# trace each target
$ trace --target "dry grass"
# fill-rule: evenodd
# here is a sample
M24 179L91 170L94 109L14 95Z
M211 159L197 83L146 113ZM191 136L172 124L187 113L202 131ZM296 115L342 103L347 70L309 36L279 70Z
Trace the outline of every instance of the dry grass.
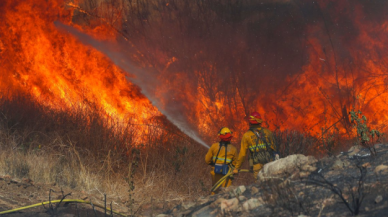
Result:
M128 119L125 124L108 117L101 118L96 108L74 108L72 112L53 110L37 104L30 100L29 96L17 96L11 100L6 98L0 99L0 175L9 175L15 178L27 178L39 183L55 183L60 186L81 190L91 193L104 193L127 200L128 194L128 186L126 182L128 175L128 164L131 160L127 154L134 148L140 149L140 161L134 177L135 187L134 194L137 202L149 201L152 196L155 202L192 199L201 195L207 195L210 188L210 179L207 166L204 162L204 156L207 150L194 142L173 126L169 125L163 118L156 117L149 122L149 126L140 127L134 124ZM144 143L140 145L134 141L140 140Z
M101 195L105 193L111 197L117 197L121 200L128 201L128 165L132 161L130 153L135 148L140 151L138 166L134 174L134 186L133 197L137 204L149 203L152 198L155 203L173 201L181 201L195 199L200 196L208 195L211 187L210 168L203 160L207 150L183 134L175 127L170 124L162 117L155 117L148 121L148 125L140 127L132 122L130 118L124 123L116 121L108 116L101 117L102 112L92 105L88 108L74 107L71 111L53 110L35 103L27 96L20 95L12 99L0 98L0 175L9 175L15 178L28 178L37 183L54 183L58 185ZM306 154L313 145L311 139L295 132L284 132L275 135L281 152L286 155L296 153ZM255 182L251 174L239 174L234 181L234 185L248 185ZM247 160L244 167L248 169ZM142 140L142 144L135 142Z
M306 133L301 133L297 131L291 131L285 130L287 131L275 131L274 134L275 144L277 145L277 149L281 157L282 156L283 157L294 154L302 154L307 155L312 154L311 152L313 149L317 144L317 140L313 137Z
M112 152L108 152L105 158L101 159L97 159L91 155L81 157L74 146L69 143L64 143L59 140L57 144L43 145L41 149L37 147L31 148L27 150L20 146L7 146L1 143L0 162L0 175L9 175L15 178L27 178L39 183L55 183L60 186L68 187L85 191L89 193L104 193L126 199L128 188L125 179L127 175L126 161L114 159ZM203 157L203 151L188 148L186 153L179 153L177 148L169 150L161 146L154 145L151 149L148 147L141 152L139 166L135 173L135 198L140 201L147 201L152 197L157 201L183 200L195 198L201 195L206 195L209 188L211 187L208 175L207 167L202 166L200 161ZM174 162L179 162L179 167L174 166Z
M352 138L344 137L339 136L338 132L334 130L326 132L320 135L316 136L306 133L295 131L286 130L284 131L275 131L274 134L275 143L281 157L285 157L289 155L295 154L312 155L318 158L337 154L341 151L348 150L346 149L350 148L349 144L352 144Z
M0 175L9 175L16 178L28 178L39 183L56 183L57 185L64 186L76 189L82 189L88 191L95 189L101 189L102 187L99 181L100 179L99 175L87 170L82 170L78 161L70 152L63 154L59 152L53 152L46 149L36 149L24 151L19 148L14 149L2 147L0 157Z

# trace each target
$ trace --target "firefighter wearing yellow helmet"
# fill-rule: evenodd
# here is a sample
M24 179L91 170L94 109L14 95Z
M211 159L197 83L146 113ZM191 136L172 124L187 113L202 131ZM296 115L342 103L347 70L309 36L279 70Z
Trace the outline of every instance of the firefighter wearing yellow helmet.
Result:
M233 138L231 129L224 127L219 130L218 135L221 141L213 144L208 151L205 157L205 162L213 167L211 167L212 187L224 176L228 173L230 163L235 166L237 158L237 150L234 146L230 144L231 139ZM227 187L232 184L232 180L229 178L223 183L222 187ZM212 192L212 195L216 193L217 192Z
M243 162L244 162L247 151L249 152L249 164L250 168L253 172L254 178L257 178L258 173L262 169L263 165L269 162L273 161L273 159L279 159L279 155L276 151L273 135L271 131L261 126L262 122L261 115L257 112L252 112L248 118L249 122L250 128L243 136L241 142L241 147L237 162L235 168L233 172L237 174Z

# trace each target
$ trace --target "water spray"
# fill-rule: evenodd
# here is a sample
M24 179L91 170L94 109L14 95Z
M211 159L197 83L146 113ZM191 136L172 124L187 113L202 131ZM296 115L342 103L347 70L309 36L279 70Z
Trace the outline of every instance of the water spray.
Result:
M54 21L54 25L58 28L66 31L81 41L83 44L91 46L104 54L109 58L119 67L123 70L136 76L136 77L127 77L127 79L141 88L141 91L162 114L165 115L168 120L177 127L184 133L191 138L200 144L209 149L210 148L189 125L187 121L183 115L179 111L171 112L164 109L160 101L156 99L153 95L153 91L152 87L158 82L156 74L151 70L140 69L132 64L129 58L127 58L122 50L118 45L111 42L101 42L86 34L81 32L73 27L64 24L58 21Z

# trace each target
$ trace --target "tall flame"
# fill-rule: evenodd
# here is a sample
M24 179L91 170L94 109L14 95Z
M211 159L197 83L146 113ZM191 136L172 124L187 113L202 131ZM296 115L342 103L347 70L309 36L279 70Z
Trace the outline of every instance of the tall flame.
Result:
M201 143L215 139L216 132L222 126L229 126L241 135L247 127L244 117L255 109L261 112L265 122L271 129L295 129L316 134L336 129L341 135L351 135L352 131L348 113L353 109L362 111L370 120L371 126L387 132L388 68L387 49L388 18L384 12L388 5L382 2L377 4L360 1L345 2L329 1L266 1L264 5L253 1L239 1L232 3L205 1L197 4L193 1L178 1L167 4L163 1L150 1L146 4L132 4L121 1L98 1L93 7L85 1L16 1L7 0L0 4L0 44L0 86L3 94L25 91L33 94L39 102L55 108L68 108L70 112L72 106L95 104L109 114L120 118L131 117L140 123L156 115L166 114L170 119L188 126L185 132L191 132ZM56 20L68 26L65 30L77 29L78 33L90 35L83 42L69 34L56 28L54 24ZM102 48L107 44L112 45L109 49ZM130 74L130 83L125 72Z
M3 94L14 94L18 92L28 92L34 95L37 101L53 108L70 109L76 106L88 106L92 104L102 109L108 114L122 119L130 117L139 123L155 115L161 115L140 92L139 88L128 82L124 73L100 52L82 44L74 38L59 31L54 25L54 21L58 19L66 23L71 23L73 11L64 9L64 2L58 1L4 1L1 6L2 12L0 16L2 21L0 28L1 51L0 86ZM101 37L109 38L114 37L115 33L102 24L95 28L85 30Z

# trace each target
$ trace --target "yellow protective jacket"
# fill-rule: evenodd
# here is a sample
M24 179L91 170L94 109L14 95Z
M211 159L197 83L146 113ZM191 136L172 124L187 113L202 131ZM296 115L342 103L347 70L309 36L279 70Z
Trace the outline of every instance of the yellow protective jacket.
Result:
M241 142L241 147L240 151L236 165L236 169L240 169L243 162L244 162L246 155L247 151L252 152L259 152L262 150L266 150L267 146L267 144L261 139L258 140L257 136L250 130L243 135ZM263 135L259 135L265 137L268 144L273 151L276 151L276 148L274 144L274 140L272 132L270 130L260 126L257 126L253 127L252 125L251 129L256 128L260 134L261 131Z
M210 148L207 153L205 157L205 162L210 165L215 164L213 163L219 164L223 164L225 161L225 146L222 146L220 151L219 152L220 147L220 143L214 143ZM236 147L230 144L228 144L227 147L227 153L226 160L227 164L232 164L233 166L236 164L237 158L237 151ZM218 158L217 156L217 161L215 162L218 151L219 151Z

